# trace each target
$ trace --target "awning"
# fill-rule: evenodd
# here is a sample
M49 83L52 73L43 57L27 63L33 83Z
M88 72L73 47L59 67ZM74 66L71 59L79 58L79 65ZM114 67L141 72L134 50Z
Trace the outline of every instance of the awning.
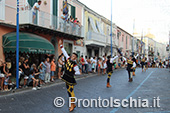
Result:
M54 54L54 46L46 39L36 35L28 33L19 33L19 50L20 52L31 53L49 54ZM13 33L9 33L3 36L3 48L4 52L15 52L16 50L16 32L11 32Z

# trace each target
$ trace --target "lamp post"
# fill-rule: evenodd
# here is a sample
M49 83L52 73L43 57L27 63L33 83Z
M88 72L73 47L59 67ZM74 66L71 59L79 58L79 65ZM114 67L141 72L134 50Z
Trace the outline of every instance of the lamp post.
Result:
M17 10L16 23L17 24L16 29L16 86L18 90L19 86L19 0L17 0Z
M111 1L111 32L110 36L111 40L111 57L112 55L112 0Z

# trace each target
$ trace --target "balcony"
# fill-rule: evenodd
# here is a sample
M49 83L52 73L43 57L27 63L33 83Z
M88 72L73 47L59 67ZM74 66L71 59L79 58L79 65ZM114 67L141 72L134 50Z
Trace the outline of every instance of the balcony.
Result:
M112 47L117 47L118 45L118 40L116 38L112 38ZM106 39L107 46L111 46L111 37L109 36L107 36Z
M96 32L89 31L88 33L87 31L87 36L86 45L97 46L106 46L106 39L107 37L106 36L99 33L94 33Z
M82 26L80 27L76 24L69 22L65 21L59 17L56 16L48 13L46 12L41 11L37 13L37 16L33 23L33 15L31 10L22 10L24 11L20 11L20 16L19 14L20 20L20 25L28 24L30 25L34 25L40 27L49 29L53 30L67 34L72 35L79 37L84 37L83 35L83 31L84 27Z

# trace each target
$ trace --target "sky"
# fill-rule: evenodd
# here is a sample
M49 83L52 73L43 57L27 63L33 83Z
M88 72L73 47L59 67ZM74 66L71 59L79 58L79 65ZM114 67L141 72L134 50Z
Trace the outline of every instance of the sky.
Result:
M114 23L131 34L133 34L133 23L135 27L135 29L137 32L142 34L142 30L143 31L143 35L146 35L148 32L149 27L151 29L151 33L155 35L155 40L164 43L168 43L169 41L170 21L170 0L112 0L112 11L113 19L112 19ZM91 9L98 13L99 14L109 19L110 21L111 17L111 0L78 0L81 2Z

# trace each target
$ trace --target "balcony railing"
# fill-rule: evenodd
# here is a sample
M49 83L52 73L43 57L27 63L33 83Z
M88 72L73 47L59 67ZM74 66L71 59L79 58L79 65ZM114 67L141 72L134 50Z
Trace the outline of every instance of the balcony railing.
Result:
M104 44L106 44L106 38L108 38L104 35L90 31L87 33L87 40L91 40L103 43Z
M20 24L31 24L36 25L42 27L48 28L54 30L62 32L73 35L81 37L84 37L83 32L84 27L70 22L68 22L62 19L61 18L43 11L37 12L36 18L33 22L33 12L30 10L24 10L22 11L21 9L20 14Z
M112 46L118 46L118 40L116 38L112 38ZM105 38L107 39L106 42L110 47L111 44L111 38L112 37L108 36Z

